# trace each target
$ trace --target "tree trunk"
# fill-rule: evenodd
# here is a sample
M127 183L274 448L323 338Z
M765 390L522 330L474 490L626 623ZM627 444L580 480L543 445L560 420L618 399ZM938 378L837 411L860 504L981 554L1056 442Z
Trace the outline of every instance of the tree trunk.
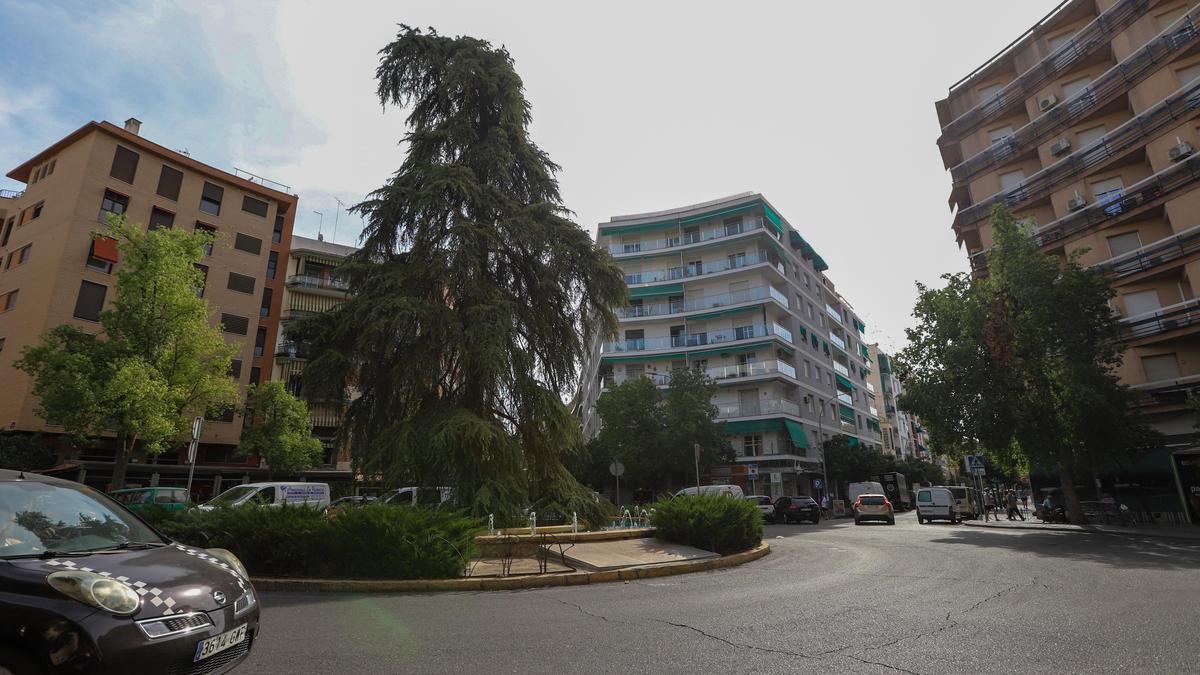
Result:
M1058 451L1058 466L1061 488L1068 517L1072 524L1083 525L1084 519L1079 497L1075 489L1073 471L1073 457L1068 447L1062 445Z
M113 473L111 481L111 489L121 489L125 487L128 458L131 448L127 447L124 439L121 439L120 445L117 450L114 461L113 468Z

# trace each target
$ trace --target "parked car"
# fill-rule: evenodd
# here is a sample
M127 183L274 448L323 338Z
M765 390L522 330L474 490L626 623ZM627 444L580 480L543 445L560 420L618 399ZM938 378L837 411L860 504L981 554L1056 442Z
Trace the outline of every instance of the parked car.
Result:
M436 508L447 502L451 501L453 497L453 488L445 487L405 487L392 490L382 495L378 500L382 503L403 506L420 506Z
M981 514L981 510L979 506L980 501L977 496L978 490L964 486L942 486L950 490L954 496L958 513L961 518L970 519L978 518Z
M264 482L242 484L226 490L209 501L199 506L200 510L211 510L215 508L241 506L263 506L276 507L284 505L295 506L305 506L322 509L330 506L330 492L328 484L303 482Z
M734 485L708 485L704 486L700 486L700 495L721 495L742 498L744 494L740 486ZM677 491L674 496L697 495L697 487L690 487Z
M784 523L806 521L815 524L819 523L821 515L819 506L815 500L807 496L785 496L777 499L774 504L776 522Z
M330 505L331 509L365 505L377 502L376 496L361 495L355 495L351 496L344 496L332 501Z
M960 519L954 495L948 487L923 487L918 490L916 496L917 519L920 524L937 519L942 520L947 520L953 524L958 523Z
M171 511L182 511L188 508L189 500L186 488L153 486L154 487L133 488L116 490L109 494L114 499L134 512L139 512L148 508L152 505Z
M852 505L855 525L859 525L867 521L881 521L891 525L895 525L894 507L884 494L861 494Z
M759 495L748 495L743 498L754 502L761 512L764 519L768 522L775 522L775 508L771 497Z
M108 496L80 484L45 476L0 470L0 618L0 673L19 675L54 672L178 673L225 672L247 658L259 629L259 605L247 572L235 556L225 549L198 549L170 541Z

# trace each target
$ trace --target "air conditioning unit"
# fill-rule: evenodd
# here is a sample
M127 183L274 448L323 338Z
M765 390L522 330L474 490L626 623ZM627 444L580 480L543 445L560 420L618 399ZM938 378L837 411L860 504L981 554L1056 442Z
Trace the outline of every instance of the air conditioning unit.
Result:
M1070 151L1071 147L1070 139L1062 138L1054 142L1050 147L1050 151L1052 155L1057 156L1063 155Z
M1191 145L1187 142L1177 137L1177 144L1169 149L1168 156L1171 161L1180 161L1193 154L1194 151Z
M1039 101L1039 107L1042 112L1050 110L1058 104L1058 98L1052 94L1044 98Z
M1087 204L1085 199L1076 192L1072 198L1068 200L1067 205L1068 209L1073 212L1083 209Z

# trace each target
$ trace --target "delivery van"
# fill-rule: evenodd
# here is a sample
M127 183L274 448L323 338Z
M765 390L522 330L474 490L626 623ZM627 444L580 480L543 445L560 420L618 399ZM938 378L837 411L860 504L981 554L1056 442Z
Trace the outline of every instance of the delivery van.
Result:
M265 482L241 484L224 491L208 502L199 506L200 510L210 510L220 507L247 506L251 505L276 507L285 505L292 506L303 506L324 509L330 505L330 489L327 483L293 482Z
M706 485L699 488L699 493L704 496L713 496L718 495L725 496L729 496L741 499L744 495L742 488L736 485ZM678 491L674 496L676 497L685 496L693 496L697 494L697 487L689 487Z
M916 506L918 522L922 524L935 520L946 520L953 524L959 523L960 517L954 495L948 487L921 487L916 492Z

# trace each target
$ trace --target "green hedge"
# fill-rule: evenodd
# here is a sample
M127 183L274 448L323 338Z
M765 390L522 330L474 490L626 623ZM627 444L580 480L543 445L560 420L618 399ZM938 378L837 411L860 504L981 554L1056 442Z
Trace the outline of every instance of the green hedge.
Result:
M330 578L407 579L451 578L461 575L467 561L474 555L474 536L482 529L477 521L457 513L382 505L353 507L328 517L318 510L300 507L262 508L248 507L182 512L147 511L139 514L170 538L192 546L227 548L236 554L253 576L289 576Z
M655 502L651 516L651 523L656 529L656 536L664 540L716 552L723 555L751 549L761 543L763 530L761 514L755 503L749 500L725 496L713 495L709 496L681 496Z

